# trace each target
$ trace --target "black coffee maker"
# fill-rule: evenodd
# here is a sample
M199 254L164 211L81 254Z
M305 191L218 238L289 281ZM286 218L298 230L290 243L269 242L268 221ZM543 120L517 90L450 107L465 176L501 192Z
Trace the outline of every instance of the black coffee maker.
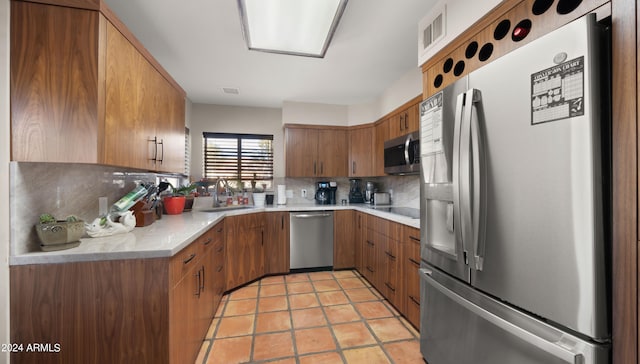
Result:
M361 180L359 179L350 179L349 203L364 203L364 197L361 190L360 184Z
M323 181L321 182L317 182L317 187L315 195L315 199L317 204L323 205L327 205L331 203L331 194L332 196L330 184L331 183ZM335 199L335 193L334 195L334 201Z

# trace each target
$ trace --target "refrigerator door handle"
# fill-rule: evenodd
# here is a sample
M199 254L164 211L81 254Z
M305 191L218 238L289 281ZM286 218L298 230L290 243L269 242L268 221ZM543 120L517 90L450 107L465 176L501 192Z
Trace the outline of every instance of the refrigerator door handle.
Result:
M471 219L471 223L473 231L472 235L473 255L473 268L482 272L484 259L485 243L484 239L486 222L486 177L485 156L484 139L480 129L480 122L484 116L482 108L482 96L480 90L476 89L471 89L467 91L466 101L467 99L469 106L466 110L465 117L469 122L471 135L472 182L472 201L469 207L472 214ZM476 117L473 117L473 110L475 110Z
M576 364L580 364L584 362L584 355L570 350L561 340L557 342L553 342L532 333L482 308L460 296L448 288L432 277L432 272L428 269L423 268L419 270L420 276L430 285L457 303L495 326L549 354L562 360L567 363Z
M458 95L456 103L454 124L452 169L453 199L453 229L455 237L455 247L462 246L462 251L466 251L461 231L462 231L461 211L460 184L460 142L461 144L460 138L462 126L463 114L466 93L462 93ZM468 264L465 252L464 263Z
M460 127L458 136L459 140L458 163L458 176L457 181L454 177L454 183L458 183L459 201L459 229L461 238L465 252L473 252L474 246L473 235L472 200L472 175L471 166L472 162L471 147L471 121L473 105L473 88L463 93L463 108L460 123ZM473 254L469 254L467 254L467 264L470 264L469 259L469 255L473 261ZM475 264L470 265L475 268Z

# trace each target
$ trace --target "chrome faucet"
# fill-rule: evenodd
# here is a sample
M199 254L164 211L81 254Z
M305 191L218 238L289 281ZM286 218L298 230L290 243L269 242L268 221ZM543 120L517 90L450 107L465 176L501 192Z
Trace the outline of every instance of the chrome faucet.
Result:
M229 196L231 191L230 187L228 183L224 178L220 177L219 177L213 186L214 187L213 194L213 206L211 207L221 207L220 203L218 191L218 187L220 183L221 181L222 183L223 191L225 192L225 196ZM225 197L225 201L226 203L226 199Z

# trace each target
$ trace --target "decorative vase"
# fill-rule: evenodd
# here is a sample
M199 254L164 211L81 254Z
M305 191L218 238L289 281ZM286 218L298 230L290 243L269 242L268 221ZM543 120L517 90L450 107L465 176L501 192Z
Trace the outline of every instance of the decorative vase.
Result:
M174 215L181 214L184 209L186 200L185 196L168 196L163 198L163 202L165 213L169 215Z
M266 193L262 192L254 192L253 195L253 202L255 207L263 207L265 204Z

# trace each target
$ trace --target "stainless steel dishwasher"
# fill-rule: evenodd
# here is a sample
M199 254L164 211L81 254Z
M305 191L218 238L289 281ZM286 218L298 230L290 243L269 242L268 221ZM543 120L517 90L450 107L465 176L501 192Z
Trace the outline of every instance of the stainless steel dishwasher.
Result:
M333 267L333 211L303 211L290 213L290 267L292 270L297 269L302 269L326 267Z

